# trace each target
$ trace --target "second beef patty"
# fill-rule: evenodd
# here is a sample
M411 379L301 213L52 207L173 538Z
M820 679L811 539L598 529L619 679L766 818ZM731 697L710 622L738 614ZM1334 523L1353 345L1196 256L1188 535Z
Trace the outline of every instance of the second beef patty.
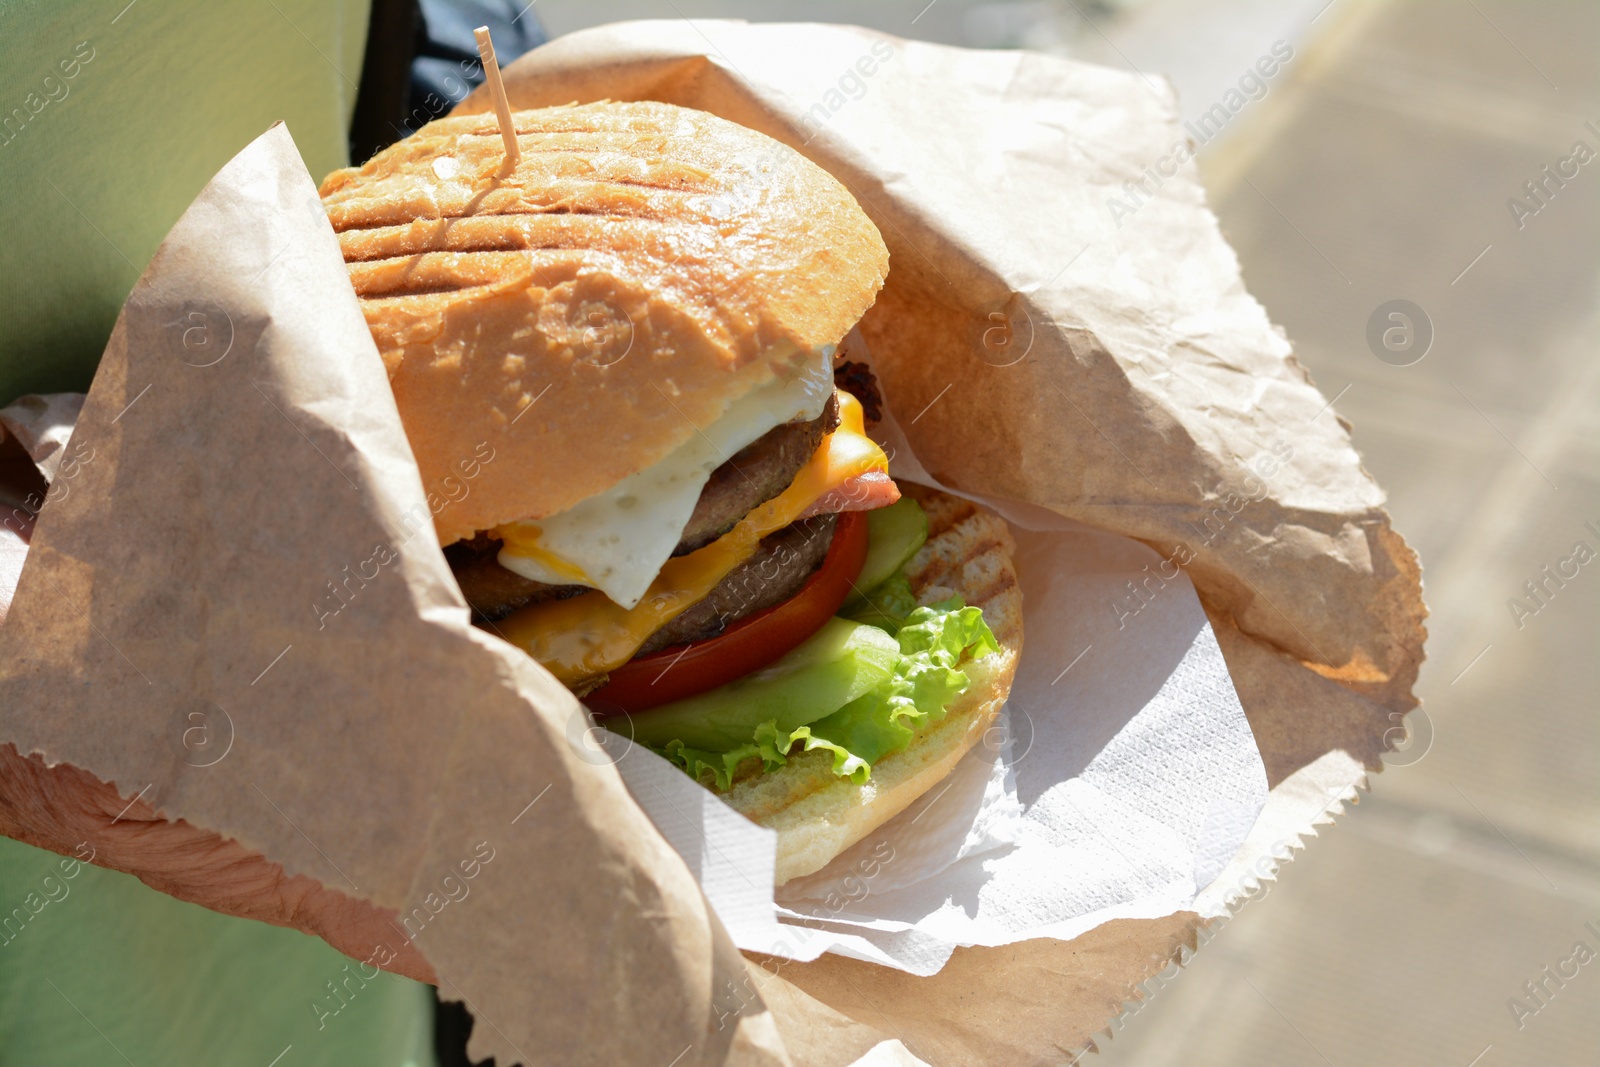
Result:
M837 396L833 396L818 419L780 425L735 454L714 471L702 491L673 555L689 553L721 537L750 511L781 493L815 452L823 437L839 424ZM573 596L589 590L582 585L552 585L526 578L501 567L496 559L503 542L481 531L476 537L446 547L444 552L477 622L495 622L526 605ZM743 568L760 562L772 570L767 545L803 525L813 533L804 543L831 543L831 516L824 537L816 536L817 523L798 524L764 539L756 557L728 576L723 585L733 581ZM757 607L726 617L727 605L713 614L726 625ZM786 594L761 604L761 608L788 597L801 584L797 580ZM798 559L803 554L787 540L783 552ZM748 572L739 579L747 589L758 584ZM823 557L817 555L799 579L803 580ZM787 575L791 567L786 565L781 572Z

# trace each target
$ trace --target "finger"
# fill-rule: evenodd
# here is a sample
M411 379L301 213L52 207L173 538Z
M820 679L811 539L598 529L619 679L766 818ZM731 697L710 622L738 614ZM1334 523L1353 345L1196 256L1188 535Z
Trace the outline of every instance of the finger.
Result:
M0 528L0 623L5 622L28 549L27 543L21 534L11 529Z
M44 482L18 441L0 428L0 623L4 622L14 595L31 538L36 514L43 497Z
M382 908L363 899L350 896L299 875L293 881L307 883L310 889L289 925L317 934L334 948L355 959L417 981L437 985L437 973L398 922L398 911Z
M0 832L39 847L128 873L161 892L228 914L313 933L338 950L358 960L419 981L436 982L433 968L396 922L397 913L322 885L308 876L291 874L253 850L182 820L165 820L140 794L125 800L115 787L72 765L46 766L40 757L22 757L12 745L0 745Z

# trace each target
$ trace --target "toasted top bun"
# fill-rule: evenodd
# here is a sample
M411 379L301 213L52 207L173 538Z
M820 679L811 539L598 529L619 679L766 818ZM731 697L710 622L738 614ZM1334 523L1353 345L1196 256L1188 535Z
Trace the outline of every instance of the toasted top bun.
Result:
M791 758L786 766L736 783L722 798L738 811L777 832L776 884L816 871L903 810L950 773L988 729L1009 694L1022 646L1022 606L1012 558L1016 546L1006 523L994 513L962 499L904 482L900 488L920 502L929 515L929 539L906 569L919 603L931 603L959 593L967 604L980 606L1001 648L964 666L970 686L949 706L943 717L915 735L908 747L876 761L869 781L860 787L833 774L831 754L818 750Z
M355 168L329 174L320 191L385 366L445 544L502 523L557 513L663 458L745 393L799 367L818 348L838 342L872 304L887 272L887 251L876 228L842 185L798 153L765 135L702 112L654 102L600 103L514 112L521 162L508 171L494 115L444 117Z

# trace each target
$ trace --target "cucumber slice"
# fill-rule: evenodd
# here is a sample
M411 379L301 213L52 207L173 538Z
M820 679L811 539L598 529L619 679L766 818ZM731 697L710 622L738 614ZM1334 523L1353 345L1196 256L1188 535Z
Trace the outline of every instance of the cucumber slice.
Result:
M927 515L916 501L903 495L895 504L885 508L874 509L867 515L869 540L867 555L854 589L841 610L845 611L864 602L867 593L896 573L924 545L928 535Z
M758 725L776 719L780 731L789 731L831 714L876 687L891 675L901 655L898 642L879 628L833 617L811 637L771 665L716 689L632 715L632 736L637 742L657 749L676 739L693 748L724 752L749 741ZM625 733L631 728L620 718L604 720L604 725Z

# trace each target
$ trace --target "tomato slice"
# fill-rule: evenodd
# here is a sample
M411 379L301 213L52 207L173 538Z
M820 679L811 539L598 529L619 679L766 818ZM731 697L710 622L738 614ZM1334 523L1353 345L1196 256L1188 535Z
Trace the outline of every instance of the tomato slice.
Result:
M712 689L746 675L773 662L816 632L842 606L863 566L868 548L868 528L865 512L839 513L828 553L822 563L793 597L738 621L717 637L701 642L667 648L633 660L610 672L608 683L583 698L596 717L643 710Z

